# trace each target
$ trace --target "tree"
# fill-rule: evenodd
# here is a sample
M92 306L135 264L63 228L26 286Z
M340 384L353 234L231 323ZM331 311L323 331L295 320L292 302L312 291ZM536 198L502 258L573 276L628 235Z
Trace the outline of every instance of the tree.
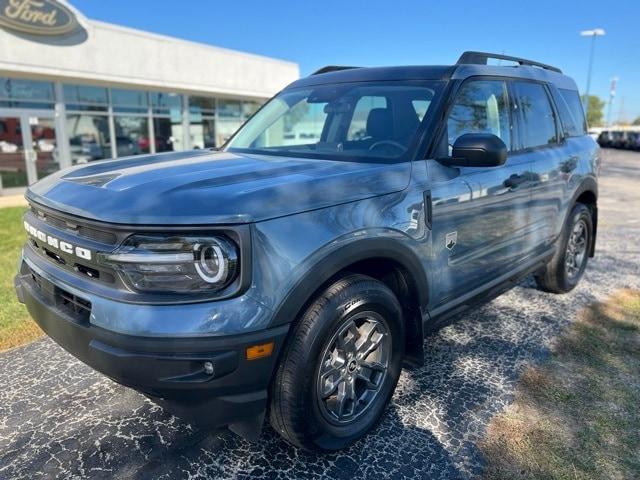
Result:
M596 127L603 126L603 109L605 105L605 102L595 95L589 95L588 109L587 116L587 122L590 127ZM584 94L581 99L584 105Z
M640 116L638 117L634 120L632 124L635 126L640 126Z

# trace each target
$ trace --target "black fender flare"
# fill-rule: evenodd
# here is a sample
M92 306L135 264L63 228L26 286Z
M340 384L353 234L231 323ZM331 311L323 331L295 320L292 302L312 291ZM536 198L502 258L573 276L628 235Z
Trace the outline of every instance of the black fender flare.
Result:
M563 220L563 225L566 223L567 219L571 212L579 197L586 192L589 192L593 194L597 202L598 196L598 186L596 178L592 176L586 176L581 182L575 190L572 196ZM589 253L589 257L593 257L595 254L595 248L597 235L598 215L597 203L593 206L592 212L593 234L593 238L591 244L591 248Z
M579 196L588 191L594 194L595 197L598 198L598 186L595 177L591 176L585 176L580 183L573 193L571 200L571 205L575 204Z
M356 240L328 252L314 262L312 266L288 293L282 302L276 307L270 327L277 326L293 322L318 289L324 285L338 273L356 262L373 258L382 258L391 260L401 265L412 278L418 299L418 304L421 309L426 307L428 299L428 283L419 258L412 250L397 239L386 237L369 237Z

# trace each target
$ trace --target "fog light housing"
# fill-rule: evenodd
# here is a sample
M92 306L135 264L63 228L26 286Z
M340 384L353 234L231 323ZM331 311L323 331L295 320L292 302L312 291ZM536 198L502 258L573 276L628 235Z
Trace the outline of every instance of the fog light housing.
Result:
M214 366L212 362L210 361L205 361L203 364L204 372L208 375L213 375L215 370L214 371Z

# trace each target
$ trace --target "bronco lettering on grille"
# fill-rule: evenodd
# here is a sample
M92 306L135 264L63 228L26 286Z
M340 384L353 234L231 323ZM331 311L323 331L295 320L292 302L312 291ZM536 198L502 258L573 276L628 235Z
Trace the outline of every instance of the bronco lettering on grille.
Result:
M70 244L37 229L31 225L26 221L24 221L24 227L28 234L49 246L68 254L74 255L85 260L92 260L92 254L91 250Z

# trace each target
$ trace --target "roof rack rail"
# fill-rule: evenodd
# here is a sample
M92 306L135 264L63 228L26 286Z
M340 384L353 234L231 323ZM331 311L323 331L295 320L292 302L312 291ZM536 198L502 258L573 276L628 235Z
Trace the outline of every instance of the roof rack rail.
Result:
M533 66L559 73L563 73L560 69L546 64L517 57L500 54L474 51L465 51L460 57L457 62L457 64L472 64L487 65L488 58L511 61L518 63L520 65Z
M360 68L361 67L351 66L344 66L328 65L330 66L325 66L317 70L310 75L317 75L336 71L352 69Z

